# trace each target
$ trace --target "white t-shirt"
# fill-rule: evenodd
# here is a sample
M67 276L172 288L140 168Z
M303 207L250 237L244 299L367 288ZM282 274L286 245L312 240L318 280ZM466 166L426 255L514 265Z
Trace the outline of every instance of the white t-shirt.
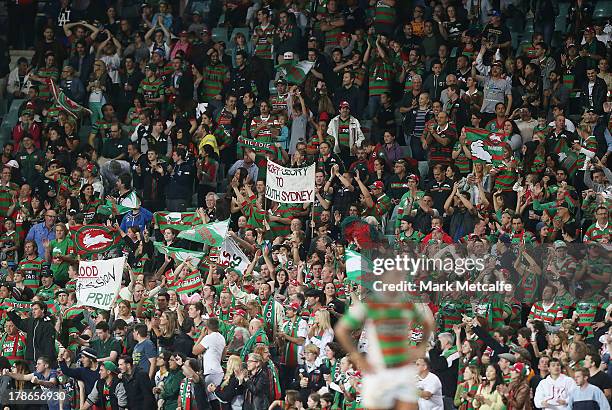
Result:
M226 344L224 337L219 332L214 332L205 336L199 343L206 349L203 355L203 371L204 375L219 373L224 373L221 364L222 355Z
M441 383L438 377L430 371L425 378L417 381L417 389L432 393L432 397L427 400L423 398L418 398L418 406L419 410L442 410L444 409Z

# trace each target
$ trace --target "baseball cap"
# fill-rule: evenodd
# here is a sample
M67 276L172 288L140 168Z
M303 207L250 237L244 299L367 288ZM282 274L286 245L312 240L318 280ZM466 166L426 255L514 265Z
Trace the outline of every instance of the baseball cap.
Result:
M14 160L10 160L4 165L6 166L14 168L19 168L19 164Z
M287 81L283 78L279 78L276 82L276 84L287 84Z
M526 365L523 363L520 362L516 363L510 367L510 370L518 373L522 375L525 375L526 371Z
M285 307L287 309L291 309L296 311L297 313L300 309L300 305L298 302L294 301L293 302L286 304Z
M165 51L161 48L155 48L153 51L153 53L155 53L159 55L163 58L165 57Z
M512 363L516 363L516 359L514 355L510 353L503 353L499 355L498 354L498 358L507 360Z
M368 187L371 189L383 189L384 187L384 185L382 181L376 181Z
M185 36L189 35L189 32L185 30L182 30L179 34L179 36Z
M117 373L117 366L111 361L104 361L102 365L108 371L113 373Z
M66 294L67 296L68 292L66 289L58 289L55 293L55 295L56 297L60 295L61 294Z
M417 175L413 174L410 174L408 177L409 180L413 180L417 182L417 184L420 180L420 179Z
M567 244L564 241L560 240L555 240L553 244L554 249L565 248L567 248Z
M525 348L518 346L510 350L513 352L511 353L515 353L519 354L524 361L530 361L531 359L531 353Z
M501 12L498 10L492 10L489 15L489 16L493 17L493 16L497 17L501 17Z
M86 347L87 348L82 349L80 353L80 355L85 356L93 360L97 360L97 353L94 349Z
M346 101L341 101L339 105L339 108L350 108L350 104Z
M247 316L246 311L244 309L236 308L231 310L234 315L239 315L245 317Z
M294 58L294 53L290 51L283 53L283 59L286 60L293 60Z

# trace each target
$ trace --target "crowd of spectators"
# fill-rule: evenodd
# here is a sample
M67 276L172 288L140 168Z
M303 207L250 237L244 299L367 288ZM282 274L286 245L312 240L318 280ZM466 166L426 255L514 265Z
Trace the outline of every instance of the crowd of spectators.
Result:
M385 409L609 409L612 396L612 341L611 198L612 26L608 17L596 17L590 0L571 1L560 33L558 0L511 1L299 0L47 1L8 1L8 47L34 50L33 57L0 63L0 84L8 106L19 104L18 120L0 153L0 325L0 401L4 408L35 409L35 404L8 402L8 391L64 391L66 395L37 406L52 409ZM370 258L400 255L483 259L483 268L458 275L471 284L511 283L511 290L492 293L443 289L421 292L413 302L393 302L347 268L354 250ZM81 224L101 226L120 237L117 246L93 259L125 255L127 263L117 301L109 311L79 305L76 295L79 262L93 256L80 253L73 233ZM186 215L204 224L229 220L228 236L249 260L241 269L218 264L220 248L178 238L178 229L160 224L157 215ZM266 161L290 167L316 166L314 203L277 203L266 198ZM422 267L411 276L415 283L458 279L457 273ZM202 259L161 251L154 241L170 248L206 253Z

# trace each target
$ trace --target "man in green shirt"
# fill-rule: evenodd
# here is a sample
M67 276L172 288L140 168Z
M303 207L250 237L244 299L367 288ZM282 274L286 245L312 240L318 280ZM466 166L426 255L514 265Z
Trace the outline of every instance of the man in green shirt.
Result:
M109 326L107 322L103 321L97 323L95 331L96 335L96 338L90 342L90 347L95 350L99 358L98 361L116 361L121 350L120 342L111 335Z

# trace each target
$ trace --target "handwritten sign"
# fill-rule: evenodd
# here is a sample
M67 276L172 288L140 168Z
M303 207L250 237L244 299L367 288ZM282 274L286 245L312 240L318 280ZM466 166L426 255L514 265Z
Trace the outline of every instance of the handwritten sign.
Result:
M287 168L268 160L267 165L266 190L266 198L282 203L305 203L314 202L315 196L315 164L308 167L298 168Z
M79 265L79 270L77 279L76 290L78 304L98 308L105 310L109 310L117 297L120 288L125 262L125 257L120 257L106 260L88 261L82 261Z

